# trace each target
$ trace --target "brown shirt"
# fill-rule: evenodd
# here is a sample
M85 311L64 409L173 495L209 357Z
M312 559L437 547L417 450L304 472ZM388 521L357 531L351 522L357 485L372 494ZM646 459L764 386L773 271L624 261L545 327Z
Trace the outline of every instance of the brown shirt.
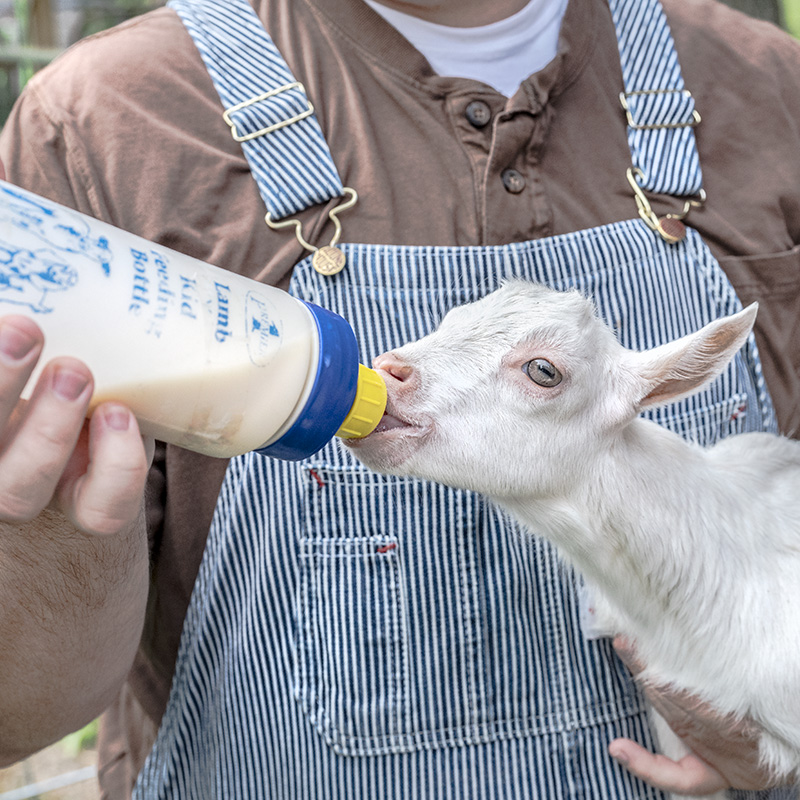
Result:
M345 185L357 188L361 202L342 218L346 241L397 244L477 245L529 240L634 217L637 213L625 172L630 163L624 116L618 100L622 79L611 16L604 0L570 0L555 60L508 99L475 80L438 76L408 42L360 0L255 0L255 7L298 80L304 82ZM219 100L188 35L172 11L161 9L80 43L34 78L3 131L0 149L9 180L170 247L258 279L285 286L294 263L305 254L290 233L270 231L263 222L264 208L241 151L222 119ZM696 131L708 201L688 217L722 263L744 302L761 301L756 334L783 432L798 436L800 418L800 45L767 24L753 21L711 0L662 0L674 33L685 80L704 119ZM181 627L225 463L169 447L160 451L149 490L153 573L150 613L125 708L138 703L156 724L165 708ZM300 215L310 241L328 240L325 209L315 208ZM489 105L492 120L482 128L471 124L466 107L477 99ZM521 191L509 192L501 176L508 167L518 170L524 182ZM670 198L652 198L657 213L678 210L682 204ZM146 748L133 756L134 770Z

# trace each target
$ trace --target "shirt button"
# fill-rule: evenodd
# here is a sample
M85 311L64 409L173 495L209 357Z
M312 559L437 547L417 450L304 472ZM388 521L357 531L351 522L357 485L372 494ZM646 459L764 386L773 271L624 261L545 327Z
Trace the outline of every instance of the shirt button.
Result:
M504 186L508 192L516 194L522 192L526 185L526 181L523 175L518 170L510 168L503 171L501 175L502 181Z
M491 121L491 110L488 104L479 100L469 102L465 110L465 115L470 124L477 128L483 128Z

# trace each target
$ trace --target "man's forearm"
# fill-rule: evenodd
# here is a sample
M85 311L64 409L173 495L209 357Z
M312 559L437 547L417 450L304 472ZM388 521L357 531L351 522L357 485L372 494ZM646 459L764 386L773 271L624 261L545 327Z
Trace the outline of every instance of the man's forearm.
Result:
M45 510L34 521L20 525L0 524L0 766L7 765L43 747L94 718L111 702L131 667L141 633L148 592L148 557L144 515L124 532L113 536L90 536L74 529L59 512Z

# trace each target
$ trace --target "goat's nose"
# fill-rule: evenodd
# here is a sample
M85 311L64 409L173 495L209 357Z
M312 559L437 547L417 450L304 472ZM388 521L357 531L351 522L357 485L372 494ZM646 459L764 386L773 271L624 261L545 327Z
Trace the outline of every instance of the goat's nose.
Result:
M403 360L394 352L388 352L373 358L373 367L399 383L406 383L412 379L414 375L414 368L409 364Z

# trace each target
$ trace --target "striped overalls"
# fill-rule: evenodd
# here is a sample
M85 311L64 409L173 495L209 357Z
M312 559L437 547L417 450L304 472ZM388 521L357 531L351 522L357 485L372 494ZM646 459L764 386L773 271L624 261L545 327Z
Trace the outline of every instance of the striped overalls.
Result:
M605 752L611 739L624 735L652 746L641 697L605 638L588 638L581 630L580 578L559 562L547 542L519 530L505 514L475 494L415 480L372 474L334 442L304 462L282 462L251 453L230 462L186 621L169 707L137 787L137 798L238 799L428 798L460 800L660 797L615 764ZM362 362L431 331L449 308L484 296L508 277L523 277L562 289L574 286L591 296L624 345L641 350L680 336L740 307L732 287L700 238L690 229L682 242L670 244L639 218L552 238L492 247L418 247L342 244L348 264L337 276L320 275L307 258L294 269L291 293L344 315L356 331ZM204 58L246 154L270 214L278 219L341 195L342 184L308 102L246 0L172 0ZM611 0L630 112L628 136L637 183L645 190L689 197L700 191L702 178L691 123L694 111L658 0ZM696 396L651 413L659 423L704 444L747 430L775 429L753 338L718 381Z

